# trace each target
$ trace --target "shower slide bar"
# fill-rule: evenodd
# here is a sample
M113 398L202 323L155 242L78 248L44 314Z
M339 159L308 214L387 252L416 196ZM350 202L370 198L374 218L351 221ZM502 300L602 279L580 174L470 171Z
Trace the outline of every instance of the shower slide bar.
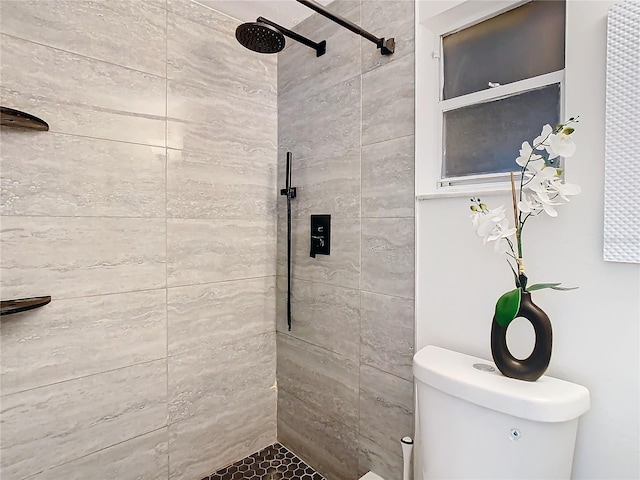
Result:
M285 188L280 190L280 194L287 196L287 321L288 331L291 331L291 258L292 254L291 229L291 200L296 198L297 188L291 186L292 176L292 152L287 152L286 157L286 183Z

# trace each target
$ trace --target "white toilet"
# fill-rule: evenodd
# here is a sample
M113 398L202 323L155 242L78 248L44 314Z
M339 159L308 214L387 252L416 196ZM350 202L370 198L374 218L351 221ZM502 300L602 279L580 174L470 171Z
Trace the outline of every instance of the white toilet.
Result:
M590 408L589 392L585 387L543 375L537 382L520 381L503 376L491 362L434 346L427 346L415 354L413 369L417 387L417 410L420 441L416 449L422 469L423 480L436 479L506 479L510 480L525 479L570 479L574 448L579 417Z

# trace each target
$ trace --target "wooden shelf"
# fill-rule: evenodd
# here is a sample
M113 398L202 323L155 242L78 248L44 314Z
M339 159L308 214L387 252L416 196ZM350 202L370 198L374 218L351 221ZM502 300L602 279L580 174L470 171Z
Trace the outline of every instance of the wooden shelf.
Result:
M33 115L17 110L5 107L0 107L0 125L7 127L11 127L32 130L45 131L49 131L49 125L43 120Z
M51 296L43 296L41 297L35 297L2 301L0 301L0 314L1 316L18 313L41 307L51 302Z

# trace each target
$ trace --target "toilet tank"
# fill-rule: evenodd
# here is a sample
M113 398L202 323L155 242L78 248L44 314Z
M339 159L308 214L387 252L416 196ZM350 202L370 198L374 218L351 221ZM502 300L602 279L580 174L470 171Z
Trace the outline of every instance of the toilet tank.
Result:
M503 377L492 362L433 346L427 346L415 354L413 368L417 389L418 428L420 439L418 450L424 480L433 479L506 479L510 480L525 479L570 479L574 449L579 417L590 408L589 392L585 387L543 375L535 383Z

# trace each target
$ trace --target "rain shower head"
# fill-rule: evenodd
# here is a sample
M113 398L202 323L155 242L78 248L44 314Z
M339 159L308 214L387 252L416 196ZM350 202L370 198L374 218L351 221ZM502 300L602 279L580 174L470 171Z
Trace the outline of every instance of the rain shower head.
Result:
M285 46L285 39L283 34L277 29L263 22L250 22L239 25L236 30L236 39L246 48L259 53L277 53L283 50Z
M277 53L283 50L285 46L285 36L293 39L307 46L316 50L316 56L322 56L326 51L326 41L316 43L300 35L281 26L262 17L258 17L256 21L242 24L237 27L236 32L236 39L245 47L253 51L260 53Z

